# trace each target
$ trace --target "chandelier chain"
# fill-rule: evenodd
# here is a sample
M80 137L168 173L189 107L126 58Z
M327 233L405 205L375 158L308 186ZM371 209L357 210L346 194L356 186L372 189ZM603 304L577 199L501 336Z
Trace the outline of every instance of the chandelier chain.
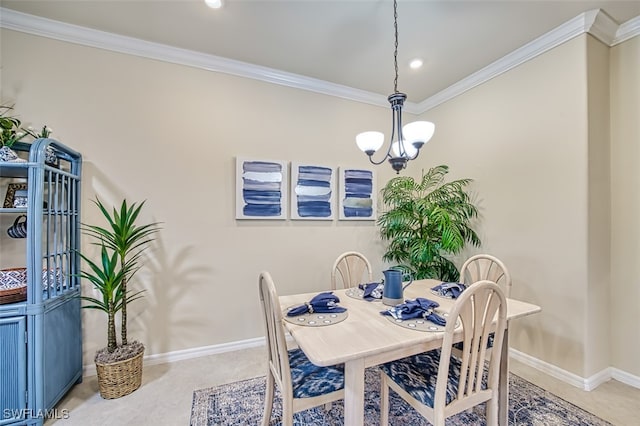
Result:
M416 121L403 126L402 111L407 95L398 91L398 78L399 74L398 59L398 15L397 6L398 0L393 0L395 46L394 47L394 92L387 99L391 107L392 117L391 136L389 145L383 158L374 161L373 155L384 145L384 133L377 131L368 131L360 133L356 136L356 145L368 156L370 163L377 165L382 164L386 159L391 165L392 169L398 173L407 166L408 161L416 159L423 145L429 141L433 135L435 127L433 123L425 121Z
M394 0L394 25L395 35L394 58L395 73L394 86L394 93L398 93L398 63L397 59L398 49L398 39L397 8L397 2L398 1Z

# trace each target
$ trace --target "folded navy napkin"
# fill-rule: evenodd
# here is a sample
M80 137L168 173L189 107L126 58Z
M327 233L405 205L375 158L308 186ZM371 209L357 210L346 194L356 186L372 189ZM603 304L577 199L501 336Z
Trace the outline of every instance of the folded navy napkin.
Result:
M424 318L438 325L442 326L446 325L446 319L434 312L434 309L439 306L439 303L425 298L417 298L414 300L406 300L405 303L397 305L381 312L382 315L388 315L393 317L396 319L404 320L416 318Z
M467 286L465 284L453 282L444 282L440 284L431 288L435 293L443 297L451 298L455 299L465 290Z
M296 316L308 313L341 313L346 311L346 308L336 305L340 301L338 297L332 294L332 292L323 292L313 297L310 301L291 309L287 312L287 316Z
M383 283L375 282L368 283L358 284L360 289L364 290L363 299L370 301L378 299L382 299L383 295L383 290L384 286Z

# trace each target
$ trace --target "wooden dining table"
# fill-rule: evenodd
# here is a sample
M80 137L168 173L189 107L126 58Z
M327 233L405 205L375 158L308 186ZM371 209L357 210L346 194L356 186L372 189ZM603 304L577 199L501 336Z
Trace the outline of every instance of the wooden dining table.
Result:
M347 308L347 317L342 321L323 326L310 326L292 322L284 321L285 326L299 347L315 365L326 366L344 363L345 369L344 424L348 426L364 425L364 384L365 368L441 347L444 334L442 331L425 331L402 327L379 313L384 310L390 308L378 300L370 302L354 296L353 290L348 290L351 296L347 296L347 289L333 291L340 299L339 306ZM541 308L536 305L512 299L507 299L507 327L503 341L500 375L499 410L499 425L507 425L508 411L508 329L511 320L540 312ZM404 290L404 299L412 299L422 297L437 301L440 305L439 310L444 313L450 310L455 300L438 296L432 293L430 289L442 282L434 280L416 280ZM310 293L280 296L279 300L283 310L307 302L318 293ZM461 341L461 334L457 340Z

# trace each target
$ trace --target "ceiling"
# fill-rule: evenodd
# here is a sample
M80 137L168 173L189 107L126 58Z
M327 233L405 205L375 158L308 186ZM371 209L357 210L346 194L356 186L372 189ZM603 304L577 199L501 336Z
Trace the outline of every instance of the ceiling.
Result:
M215 10L206 6L203 0L134 0L30 1L0 0L0 6L37 16L258 65L346 86L385 96L393 92L394 69L393 56L394 45L393 4L390 0L224 0L223 8ZM399 71L398 90L407 93L409 101L419 102L428 98L586 11L600 8L619 24L640 16L640 0L608 1L554 0L532 1L510 0L495 1L419 0L398 0L398 24L399 36L398 59ZM408 63L414 57L423 58L424 66L418 70L409 70Z

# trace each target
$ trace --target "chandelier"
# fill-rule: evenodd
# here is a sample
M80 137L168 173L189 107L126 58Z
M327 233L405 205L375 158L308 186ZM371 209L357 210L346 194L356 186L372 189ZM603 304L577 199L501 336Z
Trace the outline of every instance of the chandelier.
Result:
M402 127L402 107L407 97L405 93L398 92L398 64L397 60L398 44L397 0L394 0L394 21L395 39L394 62L395 68L394 91L388 98L392 111L392 127L390 143L385 156L379 161L374 161L373 156L382 146L384 142L384 133L377 131L368 131L360 133L356 136L356 144L368 156L371 164L378 165L388 160L394 170L398 173L406 167L408 161L417 158L419 151L425 143L429 141L433 135L436 126L431 122L425 121L411 122Z

